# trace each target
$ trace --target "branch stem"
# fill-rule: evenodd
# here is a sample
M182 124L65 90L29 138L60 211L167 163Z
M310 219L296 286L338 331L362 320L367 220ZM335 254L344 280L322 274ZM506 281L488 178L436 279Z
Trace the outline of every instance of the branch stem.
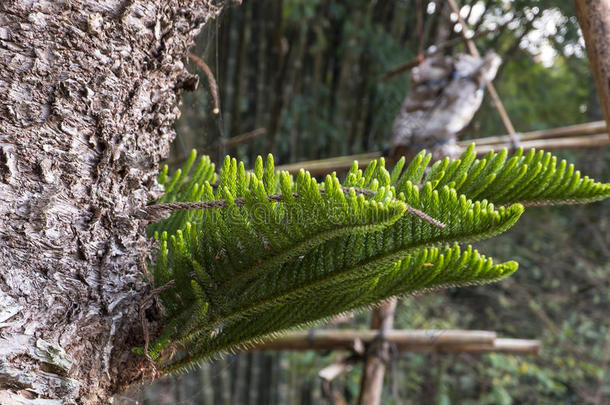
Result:
M141 216L146 217L153 217L160 212L167 212L181 210L210 209L221 208L226 208L228 204L226 200L225 199L215 200L191 202L181 202L161 203L152 205L145 207L140 210ZM406 211L409 215L414 216L432 225L441 229L446 228L445 224L422 211L412 207L408 206ZM376 191L363 188L353 188L357 193L369 196L375 195ZM284 198L282 194L272 194L267 196L270 201L281 202ZM243 206L246 202L245 197L239 197L234 199L234 203L238 206ZM342 187L343 192L348 192L352 188ZM293 193L294 198L298 198L298 193ZM319 192L324 193L323 189Z

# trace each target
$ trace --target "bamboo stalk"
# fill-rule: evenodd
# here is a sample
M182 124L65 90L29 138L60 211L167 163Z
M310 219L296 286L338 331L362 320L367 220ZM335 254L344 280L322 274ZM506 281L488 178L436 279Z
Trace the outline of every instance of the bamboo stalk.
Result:
M291 173L297 173L302 168L308 171L313 175L316 175L330 173L335 170L339 171L343 171L350 168L354 160L357 160L360 164L365 165L371 161L380 157L381 157L381 152L370 152L372 153L357 154L325 159L306 161L295 163L277 166L277 170L287 171Z
M295 351L318 350L351 350L354 346L355 341L359 339L366 344L370 343L379 338L380 334L377 330L318 330L314 331L302 331L289 333L270 341L256 345L252 350L291 350ZM385 340L400 347L412 345L449 345L470 343L471 344L492 344L497 336L495 332L486 331L446 330L388 330L384 335Z
M555 128L519 133L519 141L523 141L539 139L559 138L563 137L593 135L606 131L606 123L603 121L596 121L587 123ZM476 139L477 146L478 146L510 142L510 137L506 135L502 135L498 136L493 136ZM469 140L458 141L459 146L466 146L473 141Z
M460 348L455 348L460 350L456 352L462 352L466 351L470 353L488 353L492 352L496 353L517 354L539 354L541 346L540 340L515 339L505 338L496 339L491 347L487 347L484 345L476 345L464 346Z
M527 150L531 148L548 150L582 148L598 147L610 144L608 136L599 132L605 130L605 124L601 121L592 123L532 132L520 134L518 145ZM369 152L369 153L350 155L319 160L315 160L277 166L277 169L296 174L302 168L308 171L313 175L321 175L334 172L343 172L348 170L356 160L360 167L366 167L371 161L382 157L382 152ZM493 137L459 141L456 143L464 150L471 142L476 141L476 155L483 155L492 150L499 150L503 148L513 148L513 144L509 136L495 136Z
M250 377L248 386L249 390L248 395L248 399L246 402L247 405L257 405L259 397L259 390L261 375L261 365L263 358L260 353L254 353L256 354L252 357Z
M427 353L487 353L491 352L513 354L537 354L540 349L540 341L536 340L497 338L497 334L491 331L447 330L387 330L384 334L384 340L395 347L398 352ZM268 342L258 344L249 350L254 351L264 351L268 350L285 351L306 351L310 350L321 351L333 350L338 351L351 351L356 341L359 340L369 345L381 337L377 330L321 330L314 333L308 332L292 332Z
M242 124L242 117L241 110L242 96L245 84L244 83L244 66L248 63L244 60L247 57L246 52L246 41L245 41L246 29L249 24L247 13L240 13L237 17L237 22L239 27L237 33L237 46L235 52L235 71L233 77L233 87L234 91L232 99L232 105L226 107L231 109L231 116L233 117L233 121L231 125L231 132L226 135L230 138L232 134L238 134L242 132L241 128Z
M386 339L386 335L393 330L393 325L398 298L394 297L389 300L382 303L373 310L371 315L370 328L373 330L377 330L378 336L377 340L371 343L365 352L360 385L360 389L358 401L358 405L380 405L383 388L383 383L386 367L387 360L390 356L392 344Z
M529 141L521 142L517 144L525 150L534 148L547 150L564 149L586 148L604 146L610 144L610 140L606 133L593 135L546 139L537 139ZM501 143L479 146L478 143L475 149L478 156L483 155L492 150L498 150L506 147L510 149L514 146L511 141L508 139ZM464 146L460 145L465 149L466 142Z
M245 381L243 395L243 401L242 403L246 405L250 405L251 401L250 397L253 385L253 364L255 360L254 357L254 353L248 352L246 355L245 377Z

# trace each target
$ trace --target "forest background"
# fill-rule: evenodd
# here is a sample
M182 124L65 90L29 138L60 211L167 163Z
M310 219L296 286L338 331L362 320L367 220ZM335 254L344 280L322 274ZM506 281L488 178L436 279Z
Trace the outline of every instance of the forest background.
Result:
M178 166L193 147L218 161L227 153L252 164L257 155L274 154L279 164L381 150L388 147L392 124L409 89L409 72L383 79L385 73L433 46L459 37L450 14L443 10L445 2L361 0L245 0L243 4L227 7L220 18L207 25L192 53L206 61L218 82L220 114L213 114L215 105L205 73L193 62L191 70L200 74L199 91L185 95L169 165ZM592 205L532 209L506 236L477 245L480 250L501 260L519 260L521 269L509 279L496 284L437 292L400 301L394 325L395 329L479 329L496 331L499 336L542 340L543 349L538 356L447 354L404 354L394 356L387 375L382 404L601 404L610 401L609 355L610 349L610 200ZM517 131L531 131L603 119L571 1L475 0L460 2L462 15L468 22L480 51L495 50L504 61L494 82ZM361 367L357 366L329 387L323 386L316 372L337 359L338 353L248 352L212 361L187 375L166 378L141 392L141 399L147 404L331 404L354 403L358 395ZM574 162L586 175L606 181L610 178L610 149L603 148L554 152ZM488 97L460 139L472 139L506 133ZM367 329L370 314L366 310L347 320L322 327ZM249 140L230 147L228 142L245 133ZM467 52L459 40L447 53Z

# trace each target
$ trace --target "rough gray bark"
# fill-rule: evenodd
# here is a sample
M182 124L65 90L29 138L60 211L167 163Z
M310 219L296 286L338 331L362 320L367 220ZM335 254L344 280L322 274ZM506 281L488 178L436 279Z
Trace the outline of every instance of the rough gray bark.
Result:
M440 55L425 59L422 64L413 69L411 75L411 90L393 124L390 158L395 159L405 155L411 157L422 149L433 152L433 161L447 156L456 158L461 149L456 145L457 134L469 124L482 103L484 86L494 78L501 61L497 54L490 52L483 59L463 54L455 57Z
M46 0L0 0L0 214L0 404L108 403L109 396L151 373L150 366L130 353L131 347L142 344L142 332L138 316L139 304L151 287L145 282L144 255L149 249L141 224L131 214L160 193L155 181L159 159L165 157L174 134L173 124L178 115L179 92L197 87L196 77L185 71L186 52L203 24L218 12L209 0Z
M587 53L593 75L595 81L600 102L603 113L608 126L608 133L610 136L610 0L593 1L591 0L575 0L576 14L585 40Z

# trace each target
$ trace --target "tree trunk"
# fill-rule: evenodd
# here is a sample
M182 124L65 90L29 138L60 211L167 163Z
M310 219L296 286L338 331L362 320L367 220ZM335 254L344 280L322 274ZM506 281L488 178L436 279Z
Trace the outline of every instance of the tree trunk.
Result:
M150 366L130 353L133 346L142 345L142 332L138 314L140 302L151 290L145 279L144 257L151 246L144 236L143 225L131 213L159 195L160 190L155 180L159 160L166 155L174 135L173 124L178 115L179 92L197 87L196 78L184 68L188 48L204 23L219 11L209 0L161 0L154 2L139 0L90 0L52 1L6 0L0 1L0 209L0 404L108 403L110 396L132 383L151 376Z
M600 102L603 113L608 126L608 133L610 137L610 0L575 0L575 5L577 17L585 40L588 58L590 62L593 75L595 81Z

